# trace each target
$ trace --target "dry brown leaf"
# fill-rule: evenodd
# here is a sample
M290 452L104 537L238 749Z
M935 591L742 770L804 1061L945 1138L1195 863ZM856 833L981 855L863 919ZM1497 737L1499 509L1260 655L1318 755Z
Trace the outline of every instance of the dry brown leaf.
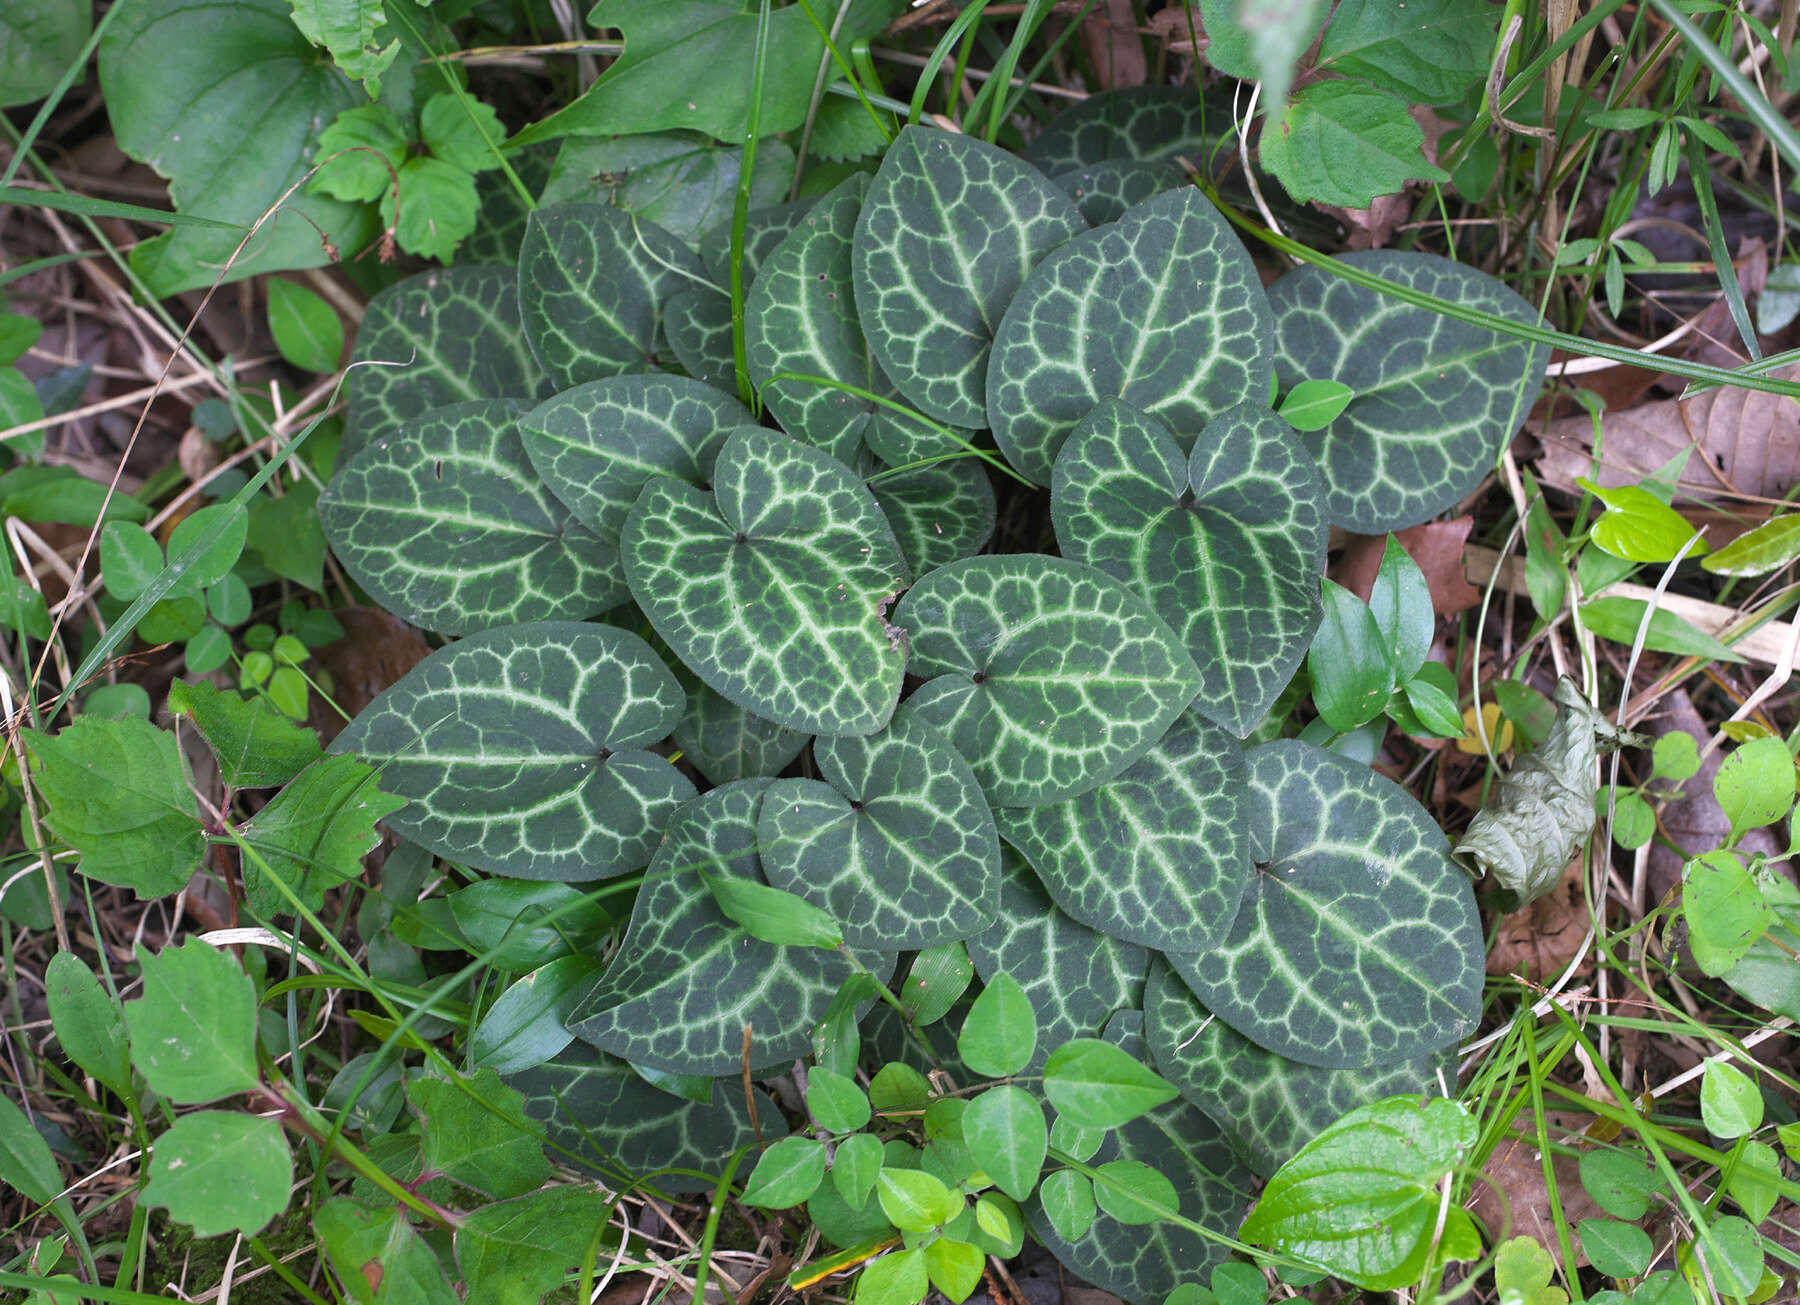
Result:
M1106 0L1105 11L1090 10L1082 20L1080 34L1103 89L1142 85L1148 78L1148 67L1131 0Z
M374 697L421 662L430 650L420 630L375 607L348 607L336 613L346 636L317 650L315 664L330 672L334 683L333 699L351 716L360 713ZM314 700L308 721L328 744L344 726L345 718Z
M1523 1116L1512 1135L1499 1141L1482 1172L1488 1182L1477 1183L1468 1210L1486 1226L1492 1239L1526 1234L1539 1240L1555 1258L1561 1256L1544 1171L1530 1116ZM1579 1178L1579 1161L1574 1155L1557 1154L1551 1168L1565 1219L1570 1226L1582 1219L1605 1215L1588 1195ZM1581 1133L1593 1119L1592 1115L1570 1111L1545 1111L1547 1134L1554 1141L1565 1141ZM1576 1266L1588 1262L1575 1238Z
M1800 404L1788 397L1722 386L1684 400L1662 400L1602 416L1602 464L1597 481L1608 488L1636 482L1685 450L1693 449L1680 483L1697 495L1783 498L1800 480ZM1544 448L1539 464L1542 480L1571 489L1577 477L1592 475L1592 421L1583 415L1550 421L1541 432ZM1783 380L1800 380L1800 363L1773 373Z
M1679 884L1687 858L1721 846L1730 833L1731 823L1713 793L1713 781L1726 754L1721 748L1706 757L1699 772L1679 786L1680 797L1665 806L1659 816L1659 829L1675 847L1666 846L1660 838L1650 846L1648 857L1648 904L1653 906ZM1695 708L1686 692L1677 690L1662 699L1661 708L1654 720L1643 722L1658 736L1686 731L1703 750L1712 732ZM1779 854L1772 833L1765 828L1749 830L1741 844L1744 851Z
M1472 525L1472 517L1466 515L1452 520L1428 522L1396 532L1394 538L1421 569L1427 583L1435 612L1440 616L1455 615L1480 603L1480 593L1465 579L1463 550ZM1367 601L1385 549L1385 536L1350 536L1343 555L1336 569L1338 582Z
M1684 341L1684 355L1695 361L1728 368L1740 367L1748 360L1727 299L1721 294L1697 316L1693 333ZM1737 264L1740 293L1747 302L1755 302L1766 285L1769 263L1767 246L1759 237L1747 235L1739 240Z
M1517 974L1527 979L1541 979L1560 974L1584 943L1591 916L1581 878L1582 857L1576 856L1568 863L1553 890L1498 922L1494 944L1487 957L1486 970L1491 975Z

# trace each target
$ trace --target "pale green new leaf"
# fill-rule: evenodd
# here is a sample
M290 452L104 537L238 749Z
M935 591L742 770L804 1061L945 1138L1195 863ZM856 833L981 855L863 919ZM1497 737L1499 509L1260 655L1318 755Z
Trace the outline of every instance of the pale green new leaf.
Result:
M1010 1085L993 1086L972 1100L962 1119L963 1138L975 1163L993 1179L994 1184L1017 1201L1027 1200L1036 1184L1048 1149L1048 1129L1042 1104L1024 1089Z
M124 1003L124 1017L129 1028L133 1062L152 1090L178 1104L203 1103L256 1089L260 1081L256 1057L256 995L251 980L233 955L195 939L153 954L140 946L138 955L143 977L143 996Z
M288 1206L293 1175L292 1160L279 1120L245 1113L209 1110L181 1116L155 1143L142 1198L146 1205L166 1208L172 1220L191 1226L196 1237L210 1237L233 1231L254 1234Z

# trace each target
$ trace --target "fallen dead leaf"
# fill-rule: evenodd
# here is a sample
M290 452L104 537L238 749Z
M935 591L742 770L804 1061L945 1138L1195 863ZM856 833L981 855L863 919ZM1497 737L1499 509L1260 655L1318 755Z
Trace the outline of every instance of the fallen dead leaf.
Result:
M1544 1170L1531 1118L1523 1115L1512 1134L1500 1141L1481 1172L1488 1181L1475 1184L1468 1210L1485 1225L1492 1241L1507 1236L1527 1235L1536 1238L1557 1258L1561 1258ZM1605 1215L1580 1182L1578 1157L1557 1153L1551 1167L1564 1218L1571 1227L1582 1219ZM1545 1111L1546 1132L1553 1142L1578 1138L1594 1116L1571 1111ZM1576 1267L1588 1263L1577 1238L1575 1244Z
M1486 960L1487 973L1494 975L1516 974L1526 979L1543 979L1560 974L1584 944L1591 916L1581 878L1582 857L1576 855L1565 868L1554 889L1498 922L1494 943Z
M1463 516L1452 520L1428 522L1395 532L1395 539L1424 573L1435 612L1441 616L1454 615L1479 604L1481 593L1466 580L1463 551L1472 525L1472 516ZM1345 550L1336 570L1338 582L1367 601L1385 549L1385 536L1349 536Z
M1106 0L1103 13L1098 8L1089 10L1082 20L1080 34L1103 89L1143 85L1148 78L1148 67L1131 0Z
M421 662L430 650L420 630L375 607L348 607L337 613L346 637L316 650L316 664L330 673L334 682L333 699L352 717L362 711L374 697ZM308 721L328 745L345 724L344 718L315 700Z

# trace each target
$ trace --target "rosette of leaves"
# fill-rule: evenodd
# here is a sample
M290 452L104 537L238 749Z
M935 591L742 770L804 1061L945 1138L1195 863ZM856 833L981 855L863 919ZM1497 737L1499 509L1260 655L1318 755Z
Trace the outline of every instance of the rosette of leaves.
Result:
M718 238L694 250L643 218L583 204L537 211L518 271L458 267L400 284L371 305L356 356L400 365L354 371L348 459L327 496L330 541L370 590L459 637L367 707L337 744L371 762L409 803L387 822L465 875L557 912L600 901L619 923L609 947L574 929L554 953L480 934L506 985L472 1036L477 1061L519 1075L550 1128L644 1163L648 1101L686 1102L668 1154L702 1168L741 1142L742 1075L813 1052L842 1077L855 1070L856 1030L888 973L910 974L900 1008L942 1019L972 980L1008 976L1039 1050L1114 1032L1189 1094L1098 1160L1125 1175L1164 1165L1185 1216L1228 1234L1243 1208L1240 1160L1265 1171L1322 1125L1318 1102L1350 1104L1395 1082L1409 1090L1477 1015L1483 951L1470 889L1422 807L1373 771L1298 741L1242 745L1289 681L1317 625L1326 522L1380 530L1454 504L1470 463L1403 454L1473 437L1477 463L1536 392L1536 352L1437 329L1417 311L1320 315L1296 292L1269 297L1229 225L1195 189L1161 191L1090 231L1067 194L1028 161L953 133L906 128L870 177L752 224L743 328L761 420L737 396ZM1179 1274L1189 1240L1141 1234L1145 1202L1111 1188L1093 1220L1072 1177L1035 1190L1021 1162L1008 1175L1073 1267L1142 1300ZM805 1169L790 1185L828 1241L847 1246L896 1227L858 1174L819 1182L824 1154L801 1145ZM1330 379L1353 391L1338 428L1299 435L1270 409L1271 389ZM1468 268L1391 264L1401 282L1500 305L1509 292ZM396 912L410 945L460 946L474 938L427 899ZM1036 521L1061 557L1020 542L987 554L1002 496L1008 521ZM1089 130L1074 123L1063 162L1086 167ZM1189 1043L1190 1023L1211 1017L1219 1036ZM1243 1090L1207 1090L1215 1065ZM1483 399L1479 433L1458 404Z

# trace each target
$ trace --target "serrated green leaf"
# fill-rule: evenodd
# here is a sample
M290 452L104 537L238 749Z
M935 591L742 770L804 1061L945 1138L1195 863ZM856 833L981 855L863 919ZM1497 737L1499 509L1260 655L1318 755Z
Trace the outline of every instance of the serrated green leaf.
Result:
M716 461L712 493L662 477L648 483L631 512L621 543L625 572L641 609L672 650L713 688L737 704L787 728L829 736L871 734L885 725L897 701L906 658L901 640L884 619L887 603L908 583L904 562L880 509L852 471L824 454L770 431L744 427L728 438Z
M202 1103L256 1089L260 1081L255 1053L256 1001L253 983L233 956L195 939L155 954L139 947L144 996L124 1004L124 1016L129 1029L133 1062L152 1090L178 1104Z
M1472 1030L1479 1009L1485 949L1468 877L1449 857L1441 829L1405 790L1366 767L1298 741L1282 739L1245 752L1250 798L1245 817L1256 868L1228 940L1210 953L1169 957L1184 982L1228 1024L1266 1049L1321 1068L1350 1068L1419 1058Z
M335 310L317 293L291 280L272 278L268 281L268 326L278 349L289 363L304 370L323 373L336 372L344 347L343 325Z
M420 112L420 129L424 144L441 160L472 173L500 166L499 145L506 141L507 133L493 107L465 94L443 92L428 98Z
M563 956L519 978L494 1001L470 1033L470 1055L475 1065L490 1066L503 1075L513 1075L537 1066L560 1054L573 1038L564 1025L564 1017L602 969L596 961L582 956Z
M994 918L999 896L999 845L993 819L970 767L934 726L910 711L898 713L880 733L863 738L817 739L812 753L822 779L780 779L769 789L758 825L765 874L773 885L805 898L842 923L844 942L884 950L917 950L964 938L985 928Z
M533 402L549 385L532 354L519 320L518 277L511 267L459 267L421 273L378 292L366 306L347 374L345 423L339 465L377 439L400 432L410 421L434 407L482 399L511 398Z
M793 1136L778 1141L764 1153L752 1173L741 1198L745 1204L772 1209L782 1209L804 1203L819 1186L824 1177L827 1157L823 1143L811 1137Z
M1306 266L1287 273L1268 288L1276 331L1276 373L1283 388L1307 379L1334 379L1351 387L1357 395L1335 422L1301 439L1320 467L1327 487L1327 520L1359 533L1380 533L1424 521L1473 491L1540 392L1549 350L1415 307L1340 279L1322 267ZM1399 284L1534 326L1539 314L1501 282L1467 266L1425 254L1371 251L1342 255L1341 261Z
M247 857L243 867L245 898L251 911L261 917L286 916L295 912L288 898L268 878L278 875L309 910L321 910L326 891L361 874L363 857L381 840L374 824L405 804L405 799L381 791L375 770L352 757L336 754L311 763L239 829L242 836L268 864L266 869Z
M278 1120L236 1112L202 1111L182 1116L155 1142L142 1199L146 1205L166 1208L171 1219L191 1226L196 1236L207 1237L233 1231L254 1234L288 1206L293 1173L291 1157Z
M761 882L755 819L769 780L745 780L717 788L685 806L673 817L647 873L618 955L599 984L570 1015L570 1028L581 1038L630 1060L679 1073L730 1074L742 1071L745 1025L752 1028L752 1064L769 1064L806 1054L812 1030L853 968L846 957L814 949L786 948L758 941L722 913L701 878L730 876ZM881 978L892 971L893 958L866 956Z
M570 1270L581 1268L596 1251L603 1259L616 1248L619 1238L608 1195L583 1187L562 1184L487 1205L463 1215L455 1234L455 1254L471 1298L503 1305L538 1305L544 1296L560 1285Z
M1229 94L1202 93L1193 86L1144 85L1117 88L1092 94L1061 111L1027 146L1022 157L1045 173L1053 176L1120 160L1146 161L1184 155L1206 159L1231 132L1231 102Z
M400 50L399 40L391 40L384 50L376 40L377 32L388 22L382 0L293 0L294 23L308 40L325 47L340 70L348 76L363 81L371 98L381 93L381 76L393 63Z
M519 418L519 430L527 455L545 483L575 517L606 542L616 545L632 506L645 484L654 477L667 476L698 487L711 481L720 447L735 428L756 424L751 413L731 395L689 378L658 375L625 375L598 380L560 392Z
M894 624L909 635L912 674L928 680L909 700L921 716L944 729L994 805L1035 805L1076 796L1121 773L1151 747L1201 686L1191 658L1147 602L1101 571L1063 559L1031 554L975 557L940 568L913 585L896 610Z
M391 191L381 196L380 207L383 222L393 230L400 248L412 254L449 263L458 244L475 229L479 204L475 180L467 170L435 158L412 157L400 168L397 192Z
M1310 83L1293 97L1284 113L1266 126L1259 147L1260 160L1295 200L1366 209L1376 198L1401 192L1409 180L1450 181L1450 175L1424 156L1424 133L1401 100L1364 82L1334 79Z
M1319 620L1318 580L1325 559L1324 489L1314 465L1286 426L1258 404L1240 404L1208 422L1189 455L1164 420L1108 398L1079 423L1058 457L1052 481L1052 517L1063 556L1090 564L1133 587L1175 631L1201 671L1197 710L1241 737L1252 728L1292 677Z
M697 257L678 239L652 222L605 204L564 204L538 208L531 216L519 254L519 290L522 324L535 356L559 390L628 371L653 370L661 365L669 350L662 324L662 303L672 294L707 277Z
M285 785L322 754L316 734L275 710L261 694L248 699L201 680L192 684L178 680L170 684L168 701L170 713L190 718L206 740L219 764L222 780L232 787L267 788Z
M841 928L831 914L794 893L746 879L716 878L702 874L706 886L723 913L753 937L768 943L835 950L844 943Z
M1187 184L1187 176L1176 163L1165 160L1121 159L1106 160L1078 170L1056 173L1053 179L1075 202L1085 221L1093 228L1120 220L1131 210L1164 192Z
M895 1226L903 1230L923 1230L946 1223L963 1209L963 1198L930 1173L915 1169L884 1168L878 1176L875 1191L884 1213Z
M103 882L129 887L144 901L178 892L200 865L206 842L175 737L142 719L81 716L54 736L29 730L19 732L32 760L33 774L49 831L80 852L79 871Z
M318 170L308 184L308 190L352 202L374 201L397 184L397 174L406 157L408 142L405 128L391 109L382 104L366 104L342 110L319 135L316 157L320 160Z
M106 992L91 969L71 952L57 952L50 960L43 975L51 1023L63 1052L85 1072L123 1097L130 1093L132 1080L125 1027L118 1002Z
M995 1185L1017 1201L1027 1200L1036 1185L1048 1148L1048 1131L1042 1106L1031 1094L1018 1087L1003 1085L990 1088L972 1101L962 1120L964 1139L976 1163L991 1176Z
M1098 1038L1077 1038L1052 1051L1045 1066L1044 1092L1059 1113L1081 1127L1115 1128L1176 1097L1176 1089L1151 1070L1113 1044Z
M516 1196L539 1187L549 1176L549 1164L543 1155L544 1126L524 1113L522 1094L501 1082L493 1068L482 1068L472 1075L449 1079L427 1076L407 1080L406 1094L420 1120L425 1168L496 1199Z
M384 789L409 801L387 821L397 832L465 865L521 878L581 881L622 874L646 864L674 810L693 793L692 785L664 758L645 750L665 737L680 714L682 695L675 680L641 638L613 627L567 622L541 622L482 632L436 652L376 698L338 737L332 746L379 767Z
M973 459L938 462L874 479L869 486L894 532L912 574L921 576L951 562L976 555L987 545L996 525L996 504L993 486L986 472Z
M319 501L320 519L339 561L384 606L411 623L445 634L463 634L520 621L581 619L602 613L627 598L613 547L574 519L536 477L516 426L517 405L501 400L483 400L439 408L409 422L405 434L382 438L339 469Z
M1224 218L1195 188L1188 187L1152 198L1113 223L1068 241L1036 267L1010 302L995 334L985 402L996 442L1016 469L1037 483L1049 483L1056 454L1077 424L1105 399L1116 398L1169 424L1186 453L1207 423L1230 408L1267 395L1273 363L1273 326L1254 266Z
M319 1240L349 1298L361 1305L389 1305L404 1300L410 1305L458 1305L460 1295L452 1288L435 1251L407 1219L397 1202L370 1206L348 1197L334 1197L317 1206L311 1222Z
M1403 12L1382 0L1352 0L1338 5L1319 47L1318 65L1351 77L1363 77L1415 104L1437 105L1455 102L1488 71L1492 58L1496 22L1483 5L1465 0L1412 0Z
M1261 81L1271 110L1285 101L1296 63L1315 38L1327 7L1322 0L1202 0L1199 13L1210 41L1206 51L1207 62L1231 76L1247 81Z
M930 417L973 429L988 426L986 382L989 356L1000 317L1034 265L1054 248L1086 227L1070 199L1029 165L971 136L910 125L902 130L885 155L855 228L853 267L857 314L878 364L901 392Z

